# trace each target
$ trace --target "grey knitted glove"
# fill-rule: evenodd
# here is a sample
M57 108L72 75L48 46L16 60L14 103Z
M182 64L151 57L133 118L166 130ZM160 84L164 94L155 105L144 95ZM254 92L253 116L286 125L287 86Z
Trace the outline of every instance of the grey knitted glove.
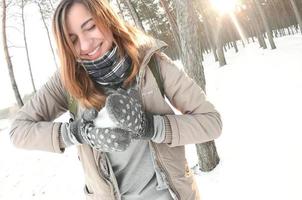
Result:
M131 138L138 139L150 139L153 137L154 133L153 115L150 113L144 111L140 97L137 90L131 89L128 90L118 89L116 93L110 94L107 98L105 106L111 119L117 124L117 126L123 129L130 130Z
M93 124L93 120L97 117L98 112L94 109L88 109L90 110L85 110L82 115L81 118L74 121L70 121L69 123L63 123L60 128L60 133L62 138L65 145L66 146L68 146L76 144L81 144L85 143L85 141L83 137L83 133L85 129L86 126Z
M94 108L89 110L85 110L81 118L72 122L68 123L64 123L61 127L61 132L65 145L68 146L75 144L89 144L93 148L97 150L109 152L116 151L122 151L126 150L129 145L131 141L130 135L128 131L118 128L98 128L94 126L93 120L97 117L98 113Z
M119 151L123 151L127 149L131 141L131 138L129 132L125 130L118 128L96 128L94 125L90 124L90 125L85 127L84 133L83 135L84 139L89 145L97 150L101 151L110 152Z

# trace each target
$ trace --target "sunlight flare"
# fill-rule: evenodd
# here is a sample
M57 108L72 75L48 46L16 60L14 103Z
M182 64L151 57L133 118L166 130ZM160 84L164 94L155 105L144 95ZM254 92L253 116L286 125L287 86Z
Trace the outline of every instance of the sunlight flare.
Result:
M220 14L230 13L234 11L235 11L236 7L237 3L238 5L238 0L210 0L212 5L213 5L215 9L217 9Z
M246 42L247 40L246 34L245 34L243 29L238 21L236 16L232 13L230 13L230 16L232 21L236 28L236 29L240 36L243 41Z

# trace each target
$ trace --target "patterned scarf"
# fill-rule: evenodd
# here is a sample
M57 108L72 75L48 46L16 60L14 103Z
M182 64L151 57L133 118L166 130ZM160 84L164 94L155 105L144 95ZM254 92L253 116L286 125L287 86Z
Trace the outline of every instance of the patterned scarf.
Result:
M127 55L118 60L118 46L115 46L113 49L107 52L102 56L99 58L95 60L91 61L84 60L78 61L84 68L92 79L99 84L102 85L112 86L120 84L126 79L131 69L131 65L132 63L131 58Z

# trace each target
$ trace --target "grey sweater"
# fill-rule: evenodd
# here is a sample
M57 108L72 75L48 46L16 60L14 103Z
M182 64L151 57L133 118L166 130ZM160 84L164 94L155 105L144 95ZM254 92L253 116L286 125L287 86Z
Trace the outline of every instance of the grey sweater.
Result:
M106 153L109 159L111 164L118 183L119 189L123 200L168 200L172 199L168 189L160 190L156 190L157 181L149 147L148 141L142 140L133 140L129 147L126 151L122 152Z

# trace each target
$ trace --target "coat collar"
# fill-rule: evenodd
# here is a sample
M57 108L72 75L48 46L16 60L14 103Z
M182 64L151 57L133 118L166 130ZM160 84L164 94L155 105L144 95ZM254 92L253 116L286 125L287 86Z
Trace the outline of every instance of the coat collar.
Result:
M159 52L162 51L167 48L168 45L164 42L160 40L159 40L149 37L145 36L147 37L141 38L142 39L138 40L138 44L139 48L138 47L139 53L139 57L140 67L144 68L150 60L152 56L155 52Z

